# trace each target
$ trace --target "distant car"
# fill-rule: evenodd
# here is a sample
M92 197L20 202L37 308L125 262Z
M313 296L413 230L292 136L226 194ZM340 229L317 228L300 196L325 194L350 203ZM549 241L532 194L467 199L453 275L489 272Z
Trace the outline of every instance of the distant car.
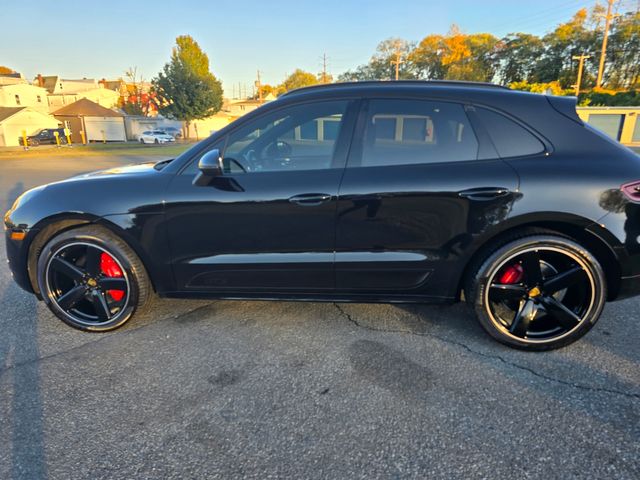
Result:
M59 128L55 129L50 128L46 129L42 129L35 134L27 137L27 144L30 146L37 146L43 144L56 144L55 132L58 132L61 144L66 144L67 140L65 135L64 128ZM19 141L20 145L22 145L24 140L20 136Z
M167 134L172 136L174 139L178 139L182 138L182 133L180 129L173 127L164 127L160 129L160 130Z
M171 135L161 130L156 130L152 131L146 131L142 133L139 137L140 143L146 144L150 143L161 144L175 142L175 138Z

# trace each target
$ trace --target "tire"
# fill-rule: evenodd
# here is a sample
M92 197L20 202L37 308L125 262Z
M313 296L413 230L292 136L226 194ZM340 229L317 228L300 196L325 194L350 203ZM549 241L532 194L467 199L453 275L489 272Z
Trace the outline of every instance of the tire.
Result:
M158 139L156 138L154 142L155 144L159 144L160 143Z
M471 267L465 290L465 299L472 304L479 322L486 332L497 341L514 348L539 351L560 348L576 341L588 332L600 318L607 296L606 277L600 264L593 254L572 239L552 232L534 232L520 233L506 240L492 253L484 256Z
M150 280L140 259L124 241L107 229L97 226L88 226L66 231L52 238L43 248L37 262L37 282L44 301L55 315L70 326L83 331L104 332L119 328L131 319L135 313L144 310L153 294Z
M38 146L40 145L40 141L35 139L28 142L28 145L33 146Z
M139 140L141 144L145 144L145 142L143 138L140 138Z

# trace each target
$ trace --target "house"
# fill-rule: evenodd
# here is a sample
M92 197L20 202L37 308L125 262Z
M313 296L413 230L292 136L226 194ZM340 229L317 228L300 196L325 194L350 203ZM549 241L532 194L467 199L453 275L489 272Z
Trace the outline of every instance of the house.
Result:
M43 88L31 85L27 83L13 83L15 84L0 85L0 107L28 107L48 114L47 90Z
M20 139L23 134L23 130L28 135L32 135L45 128L58 128L59 122L52 116L29 107L20 106L14 107L0 107L0 146L17 146L21 145Z
M254 110L261 106L265 102L260 102L259 100L249 99L244 99L242 100L226 100L223 104L222 111L227 113L233 116L241 116Z
M24 84L28 83L26 79L19 73L14 72L12 73L4 73L0 74L0 86L20 84Z
M126 141L126 135L124 119L124 115L104 107L86 98L81 99L69 105L63 107L53 112L54 117L67 128L71 131L72 143L78 143L82 142L81 130L85 132L86 142L99 141Z
M50 112L53 112L66 105L71 104L83 98L88 99L107 108L112 108L117 106L120 98L119 92L105 88L104 85L98 82L94 79L63 79L57 76L43 76L39 74L34 81L34 85L47 89L47 100Z

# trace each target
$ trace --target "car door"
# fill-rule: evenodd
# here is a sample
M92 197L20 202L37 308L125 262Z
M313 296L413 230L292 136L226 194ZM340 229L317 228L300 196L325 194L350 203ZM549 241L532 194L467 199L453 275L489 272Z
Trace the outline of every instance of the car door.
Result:
M256 292L262 295L284 291L305 292L327 291L335 287L333 258L335 246L335 215L338 189L355 120L353 101L341 100L295 104L271 110L243 123L209 147L220 149L224 160L224 175L212 179L204 186L196 186L193 180L198 171L197 158L170 184L166 206L166 221L176 281L180 289L220 292Z
M336 288L342 292L383 292L387 295L451 296L452 281L457 281L461 265L475 237L506 217L517 198L518 178L514 171L499 158L485 133L473 128L466 111L471 108L461 104L435 100L381 98L366 101L359 119L354 141L339 193L336 229Z

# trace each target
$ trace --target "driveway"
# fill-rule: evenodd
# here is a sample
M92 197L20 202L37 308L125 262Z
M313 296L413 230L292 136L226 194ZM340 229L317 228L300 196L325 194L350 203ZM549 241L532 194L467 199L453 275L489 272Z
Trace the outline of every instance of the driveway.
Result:
M539 354L511 350L488 339L465 306L401 306L320 303L158 300L149 314L110 334L91 334L74 331L52 316L41 304L15 286L4 266L0 277L0 478L226 478L601 478L640 479L640 301L636 299L607 305L601 321L582 341L562 350ZM0 206L8 207L20 191L43 182L136 159L109 156L55 161L46 158L0 160ZM0 262L4 264L4 245L0 245Z

